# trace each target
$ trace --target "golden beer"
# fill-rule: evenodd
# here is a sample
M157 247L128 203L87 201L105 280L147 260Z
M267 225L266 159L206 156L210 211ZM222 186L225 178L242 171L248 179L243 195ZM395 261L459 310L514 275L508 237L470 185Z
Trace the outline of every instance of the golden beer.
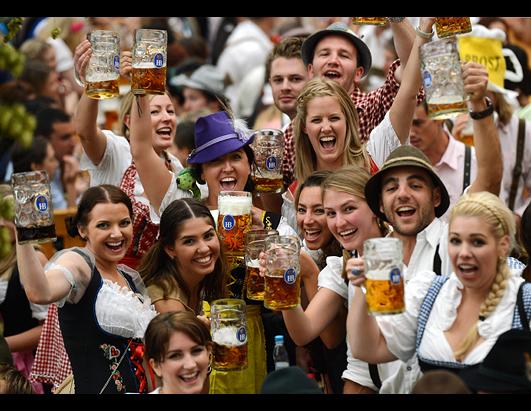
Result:
M255 185L255 189L257 192L261 192L278 193L282 192L283 188L283 178L281 174L278 178L264 178L254 175L253 174L252 178Z
M459 114L468 112L467 103L463 100L452 103L446 103L439 104L429 103L427 104L428 110L428 116L432 119L444 119L456 117Z
M261 301L264 300L265 286L264 278L260 276L259 271L259 267L255 267L247 265L246 268L246 282L245 280L246 288L246 294L248 299Z
M132 73L131 90L135 95L152 94L164 94L166 86L166 66L158 68L133 67Z
M247 368L248 362L248 348L247 344L242 344L244 345L230 347L213 343L213 357L212 367L217 370L241 370Z
M291 268L285 271L283 270L276 270L266 273L265 278L264 306L272 310L288 309L297 306L300 302L300 276L295 269Z
M85 92L89 98L100 100L105 99L113 98L119 96L119 84L118 79L114 80L103 81L91 82L87 82L85 88Z
M389 18L385 17L352 17L352 23L356 25L373 25L382 26L386 24Z
M400 280L397 284L390 280L375 280L367 279L365 283L366 291L366 300L369 313L379 315L402 313L405 309L404 296L404 285L402 277L400 275Z
M218 232L225 246L225 251L228 253L239 253L243 254L245 249L244 235L246 231L250 230L252 226L252 219L251 214L239 215L230 215L232 214L222 215L221 212L218 216Z
M439 38L442 38L459 34L467 33L472 31L472 27L471 22L469 17L436 17L435 22L436 31Z

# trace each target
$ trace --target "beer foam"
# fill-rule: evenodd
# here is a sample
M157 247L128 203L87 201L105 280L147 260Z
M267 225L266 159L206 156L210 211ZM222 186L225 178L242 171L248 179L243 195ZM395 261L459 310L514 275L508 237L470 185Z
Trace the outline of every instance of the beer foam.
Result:
M159 69L156 67L154 67L154 65L152 61L147 61L149 62L142 62L134 63L132 67L134 68L132 69Z
M391 279L391 271L395 268L393 267L390 268L382 270L371 270L366 273L366 277L371 280L390 281ZM403 275L402 271L400 269L400 275Z
M220 196L218 200L218 206L220 215L243 215L251 213L252 203L252 197L226 196Z
M212 339L216 344L225 346L230 347L245 345L247 341L242 342L238 339L237 335L239 328L232 326L230 327L225 327L217 329L212 335Z
M463 103L464 99L462 95L457 95L453 96L445 95L447 96L433 97L430 99L429 104L448 104Z
M119 76L119 72L112 72L103 73L99 72L95 72L90 74L91 75L87 74L86 78L88 83L89 82L93 83L96 82L106 82L116 80L118 80Z

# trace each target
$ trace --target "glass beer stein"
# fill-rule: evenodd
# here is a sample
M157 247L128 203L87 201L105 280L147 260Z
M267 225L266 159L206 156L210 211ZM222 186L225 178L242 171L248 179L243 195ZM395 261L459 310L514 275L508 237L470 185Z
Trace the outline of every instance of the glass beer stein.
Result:
M373 315L383 315L400 313L405 310L403 269L403 261L402 244L400 240L396 238L375 238L364 241L364 259L366 282L365 280L366 300L369 313Z
M252 205L252 197L251 193L243 191L221 191L218 197L218 209L219 211L217 224L218 232L225 246L226 253L243 255L245 249L244 234L252 228L252 217L251 213Z
M221 299L213 301L210 312L211 314L211 332L213 343L213 356L212 367L217 370L241 370L247 367L248 363L247 354L248 354L247 337L246 312L246 306L244 301L239 299Z
M86 77L85 91L88 97L99 100L113 98L119 96L120 58L120 42L118 34L114 32L106 30L97 30L89 33L88 38L91 44L92 50L92 54L86 70Z
M386 24L389 18L385 17L352 17L352 24L357 25L373 25L382 26Z
M452 118L464 112L468 112L461 69L457 47L456 37L452 37L427 43L422 46L420 51L421 57L421 71L426 94L426 100L428 108L428 116L433 119L441 119Z
M472 27L471 22L469 17L435 17L435 26L437 35L439 38L443 38L456 35L457 34L462 34L467 33L472 31Z
M273 129L262 129L255 132L253 142L251 146L255 155L255 159L252 171L252 178L255 185L255 188L258 193L281 193L283 189L282 161L284 154L284 136L281 130Z
M51 190L46 171L40 170L13 174L11 179L15 203L15 224L17 232L18 244L33 243L42 243L51 241L56 239L52 202L51 199Z
M294 236L279 236L266 239L266 266L264 298L264 306L272 310L288 309L297 306L300 302L300 265L299 261L300 243L298 238Z
M135 33L135 41L133 49L133 53L131 90L135 95L152 94L164 94L166 86L167 46L167 32L164 30L138 29Z
M247 298L251 300L264 300L264 278L259 275L259 256L261 252L266 250L266 239L272 237L278 237L278 230L251 230L245 233L245 260L246 270L245 285Z

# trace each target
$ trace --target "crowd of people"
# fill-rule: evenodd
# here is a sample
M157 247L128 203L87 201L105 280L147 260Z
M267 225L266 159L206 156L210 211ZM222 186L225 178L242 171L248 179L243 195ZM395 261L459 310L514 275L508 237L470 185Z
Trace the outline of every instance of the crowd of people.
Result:
M9 184L12 174L45 169L50 181L52 208L75 210L66 223L69 236L78 238L82 246L66 248L56 240L52 254L34 243L19 244L14 221L0 220L12 239L13 249L0 263L0 393L55 394L148 394L410 394L531 393L531 127L529 114L531 31L530 18L471 18L486 38L504 38L502 46L514 54L503 88L495 84L487 68L476 61L461 61L461 74L468 112L445 120L431 118L427 98L426 73L421 72L421 47L435 40L435 17L389 18L383 27L354 25L350 17L322 18L244 17L222 18L47 18L27 18L10 43L27 58L21 76L0 70L0 98L7 103L21 103L35 118L35 132L30 146L0 136L0 183ZM266 229L297 240L301 298L297 306L274 311L247 293L245 260L228 248L221 234L219 195L226 191L250 192L252 204L248 229ZM395 315L375 316L367 311L365 241L376 238L393 238L401 244L405 310ZM227 297L245 302L247 366L236 371L213 367L218 346L211 334L212 304ZM167 85L163 94L136 95L131 91L134 31L141 28L167 30ZM118 32L121 44L119 94L112 102L91 98L85 90L93 46L85 36L96 29ZM252 177L256 166L255 130L281 129L285 155L279 161L283 186L279 193L258 192ZM276 335L284 335L289 366L279 371L273 354ZM266 252L260 256L260 276L268 275ZM467 127L473 134L469 140L463 139ZM60 25L60 36L49 34Z

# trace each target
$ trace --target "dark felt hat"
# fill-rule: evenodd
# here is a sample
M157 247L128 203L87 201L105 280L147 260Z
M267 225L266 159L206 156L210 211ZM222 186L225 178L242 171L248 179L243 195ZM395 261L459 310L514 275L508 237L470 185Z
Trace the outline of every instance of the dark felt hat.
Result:
M531 332L519 329L512 329L500 335L490 351L480 365L463 370L459 375L473 391L482 391L496 393L531 393Z
M443 215L449 207L450 201L448 192L444 184L433 169L429 160L422 151L415 147L410 145L402 145L391 152L378 172L369 179L365 186L365 194L366 200L373 213L385 221L387 221L386 217L380 210L380 202L382 183L382 176L386 171L397 167L410 166L419 167L427 171L436 186L440 188L441 194L441 202L435 209L435 214L438 218Z
M306 66L312 63L315 49L318 43L326 36L335 35L343 36L354 45L358 52L358 65L364 67L364 72L363 76L367 75L372 65L372 58L370 50L363 40L362 40L344 23L340 22L336 22L326 27L328 28L316 32L306 38L302 45L301 52L303 61Z
M316 382L316 381L309 378L301 368L294 366L289 366L291 367L282 368L269 373L265 379L261 388L261 394L323 394L323 392Z

